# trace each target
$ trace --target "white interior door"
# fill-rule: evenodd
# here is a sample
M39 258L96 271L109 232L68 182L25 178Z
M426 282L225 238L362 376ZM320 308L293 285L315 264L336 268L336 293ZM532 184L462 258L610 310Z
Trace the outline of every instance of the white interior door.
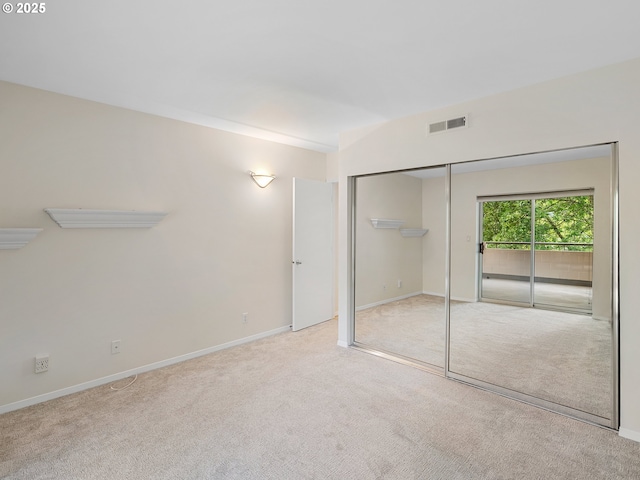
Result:
M333 188L331 183L293 178L293 256L292 260L293 276L293 315L292 330L296 331L332 318L333 304Z

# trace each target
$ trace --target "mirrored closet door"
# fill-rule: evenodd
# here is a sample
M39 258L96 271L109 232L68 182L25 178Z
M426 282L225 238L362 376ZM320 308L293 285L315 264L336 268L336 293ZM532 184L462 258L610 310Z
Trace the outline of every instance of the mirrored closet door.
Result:
M612 191L614 169L611 145L451 165L451 286L449 364L448 376L530 402L595 423L610 426L615 422L616 356L614 328L616 320L612 309L613 275L612 267L614 214ZM469 237L478 238L478 244L468 241Z
M445 167L357 177L355 185L355 315L354 336L356 345L379 354L389 354L397 358L403 358L429 369L444 373L445 351L445 291L446 213Z
M351 322L355 347L602 426L618 428L617 183L616 144L610 144L412 170L359 176L352 179L353 308Z

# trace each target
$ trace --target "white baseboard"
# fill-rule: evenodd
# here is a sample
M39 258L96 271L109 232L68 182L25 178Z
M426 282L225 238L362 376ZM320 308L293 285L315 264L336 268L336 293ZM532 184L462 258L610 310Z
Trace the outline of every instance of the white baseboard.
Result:
M150 364L69 387L15 402L0 406L0 414L6 413L57 398L106 384L132 376L161 368L222 350L291 330L291 326L278 327L279 328L246 337L226 343Z
M396 301L401 300L422 294L422 292L416 292L408 294L401 296L392 298L360 306L354 310L359 311L378 306L382 305Z
M638 432L628 429L624 428L620 427L622 428L619 428L619 436L635 441L640 443L640 432Z
M467 303L477 303L478 301L478 299L467 298L461 297L451 297L451 300L456 301Z
M378 306L419 295L423 294L428 295L439 297L444 297L445 294L433 292L423 291L421 292L416 292L405 295L384 300L356 307L355 311L359 311ZM461 297L451 297L451 300L463 302L468 303L475 303L479 300Z
M438 297L444 297L444 293L427 291L423 291L422 294Z
M463 302L468 303L475 303L479 301L477 299L473 299L461 297L451 297L451 300ZM426 295L429 295L439 297L444 297L444 293L440 293L424 291L422 293Z

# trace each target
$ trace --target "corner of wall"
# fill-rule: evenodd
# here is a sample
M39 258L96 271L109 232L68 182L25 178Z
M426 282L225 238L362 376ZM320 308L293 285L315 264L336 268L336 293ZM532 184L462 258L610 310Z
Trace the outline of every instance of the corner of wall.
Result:
M635 431L621 427L618 432L621 437L629 439L640 443L640 432Z
M339 152L332 152L326 154L326 181L332 183L337 183L339 180Z

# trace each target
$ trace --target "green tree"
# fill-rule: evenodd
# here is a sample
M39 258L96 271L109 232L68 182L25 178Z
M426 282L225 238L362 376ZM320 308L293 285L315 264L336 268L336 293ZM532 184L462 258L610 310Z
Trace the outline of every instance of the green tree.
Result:
M543 243L578 243L593 244L593 195L535 199L535 214L536 218L535 233L535 241ZM483 240L487 242L529 242L531 233L531 200L511 200L509 201L483 202ZM536 249L558 249L591 251L592 247L588 246L570 245L562 246L538 245ZM527 245L516 244L488 245L489 248L528 249Z
M483 206L483 240L487 242L530 242L531 230L531 200L513 200L507 201L484 202ZM498 248L516 249L519 248L527 248L526 246L515 244L508 245L496 246ZM490 249L495 247L489 244Z

